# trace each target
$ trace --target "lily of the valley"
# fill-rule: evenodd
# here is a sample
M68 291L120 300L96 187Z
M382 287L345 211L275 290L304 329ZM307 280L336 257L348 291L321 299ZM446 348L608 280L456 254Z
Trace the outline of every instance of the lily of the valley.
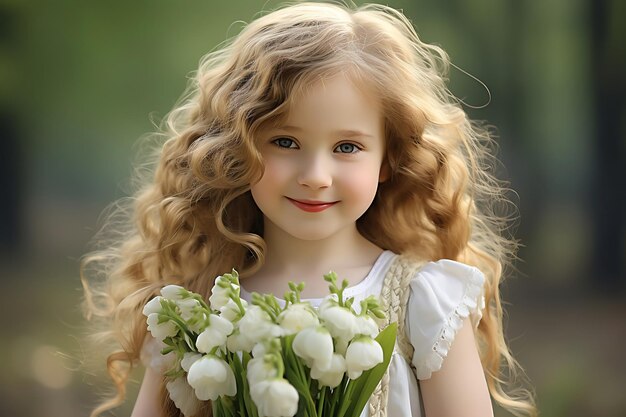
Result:
M159 296L157 296L153 298L144 306L142 313L147 317L151 314L160 312L162 308L161 303L163 299L163 297Z
M177 285L172 284L166 286L161 289L161 294L164 298L175 301L182 300L185 294L188 294L188 291L184 287Z
M282 333L282 329L278 325L274 323L267 312L257 305L254 305L247 309L242 319L237 322L237 327L231 336L228 337L227 348L232 351L243 351L250 352L255 344L263 340L275 337L280 337Z
M277 369L272 363L267 361L262 356L253 358L249 361L246 369L247 373L247 377L248 381L251 386L261 381L275 378L279 375L277 375Z
M235 376L230 366L224 360L212 355L206 355L193 363L190 368L187 377L188 384L193 388L198 399L205 401L208 400L215 400L221 396L233 396L237 393Z
M148 330L156 340L162 341L168 337L174 337L178 332L178 328L174 322L168 320L162 321L159 313L150 313L147 318Z
M330 365L327 370L321 370L314 365L311 369L310 377L317 380L321 386L327 386L331 388L337 387L341 382L346 371L346 362L344 357L337 353L333 353Z
M182 369L186 372L188 372L191 367L195 362L203 357L203 355L199 353L193 352L185 352L182 359L180 364Z
M326 370L331 366L331 362L333 355L333 342L332 337L328 330L322 326L309 327L299 332L294 338L292 346L293 350L298 357L300 357L309 368L315 367L322 371Z
M370 315L364 314L366 315L360 315L355 317L355 322L357 330L357 334L366 335L374 338L378 335L379 331L378 325L374 319Z
M339 305L337 301L331 297L327 297L321 304L319 308L319 313L322 320L332 336L332 337L347 340L351 340L358 332L358 328L355 315L349 308Z
M379 343L368 336L359 336L351 342L347 349L345 357L348 377L351 379L357 379L363 372L372 368L383 361L383 350Z
M215 314L210 314L209 319L209 326L197 337L196 346L199 352L208 353L214 348L225 344L228 336L233 332L233 324L229 321Z
M228 302L219 309L220 313L220 316L232 322L238 321L243 315L240 309L238 304L231 299L229 299ZM245 300L241 299L240 298L240 302L244 309L249 305Z
M277 316L277 321L284 331L285 334L295 334L308 327L319 325L319 320L317 315L309 303L296 303L295 304L291 304Z
M252 385L250 389L250 394L252 399L257 407L259 417L291 417L296 414L298 407L298 393L294 387L285 379L281 378L274 378L260 381Z
M211 308L215 310L219 310L228 303L231 298L233 291L239 289L236 285L231 283L226 277L222 276L218 276L215 281L215 283L211 291L211 296L209 297L209 301Z
M194 392L194 390L183 377L179 377L166 383L166 388L170 397L176 406L186 417L190 417L196 415L200 408L201 404Z

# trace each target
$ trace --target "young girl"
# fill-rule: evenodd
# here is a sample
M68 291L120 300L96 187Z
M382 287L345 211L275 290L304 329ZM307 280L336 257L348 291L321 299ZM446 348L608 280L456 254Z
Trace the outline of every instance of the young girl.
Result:
M132 417L180 415L164 392L158 352L152 354L141 307L166 284L179 284L208 298L214 277L235 267L241 274L243 296L252 292L283 294L288 281L306 282L304 294L315 304L327 291L322 275L332 269L351 283L345 294L359 300L383 290L386 276L410 272L400 291L401 327L398 349L393 355L385 395L366 407L363 415L416 416L493 416L491 398L517 415L537 415L530 393L517 389L515 397L506 392L518 366L509 353L503 337L499 285L504 267L514 252L515 243L501 236L505 223L492 212L494 202L503 201L503 190L489 173L489 133L471 122L444 84L449 58L440 48L421 42L406 17L389 7L370 5L353 10L340 5L304 3L285 7L251 22L228 46L205 56L184 100L167 117L165 136L153 177L142 186L133 200L131 227L114 235L119 241L86 257L82 270L88 316L103 318L108 328L99 335L116 340L118 347L108 355L107 368L117 388L117 395L94 410L92 417L122 403L130 371L143 358L147 368ZM119 216L109 226L119 232Z

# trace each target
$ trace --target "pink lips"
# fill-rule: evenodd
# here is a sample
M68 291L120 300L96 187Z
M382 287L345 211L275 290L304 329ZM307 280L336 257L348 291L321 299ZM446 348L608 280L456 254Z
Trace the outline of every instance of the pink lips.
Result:
M300 209L307 212L320 212L332 206L337 203L337 201L333 202L327 202L312 200L297 200L286 197L290 202Z

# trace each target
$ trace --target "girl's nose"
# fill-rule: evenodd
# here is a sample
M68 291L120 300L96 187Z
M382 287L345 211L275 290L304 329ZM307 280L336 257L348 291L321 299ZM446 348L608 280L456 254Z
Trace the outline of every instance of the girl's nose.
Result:
M332 176L328 161L325 161L323 157L319 156L313 156L301 162L300 171L298 177L298 182L299 184L313 189L326 188L332 185Z

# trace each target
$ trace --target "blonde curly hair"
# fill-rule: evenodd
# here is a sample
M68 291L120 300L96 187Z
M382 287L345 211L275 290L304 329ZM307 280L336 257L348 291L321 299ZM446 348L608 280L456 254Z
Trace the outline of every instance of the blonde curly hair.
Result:
M147 330L141 308L163 285L175 283L208 297L214 277L235 266L244 278L262 266L266 249L262 235L262 215L250 196L250 185L261 178L264 164L255 143L255 132L286 117L291 98L321 78L342 72L369 86L379 97L384 114L389 180L381 184L373 204L356 223L361 234L382 248L428 260L447 258L473 265L484 271L486 307L476 335L489 390L496 401L516 415L536 416L532 393L513 385L520 369L504 342L499 286L505 266L510 265L517 243L504 235L511 218L496 212L511 205L505 197L506 188L489 172L496 162L492 155L493 139L488 130L471 121L445 85L450 60L441 48L421 42L408 18L392 8L376 5L351 8L335 4L303 3L290 5L256 19L220 49L205 56L180 103L167 116L158 138L164 139L150 175L143 180L133 198L117 203L96 240L103 246L84 257L81 272L85 293L84 304L87 317L103 323L97 340L113 340L117 347L108 355L107 368L118 392L92 412L92 417L123 402L130 371L138 360ZM169 416L179 413L170 403L164 407Z

